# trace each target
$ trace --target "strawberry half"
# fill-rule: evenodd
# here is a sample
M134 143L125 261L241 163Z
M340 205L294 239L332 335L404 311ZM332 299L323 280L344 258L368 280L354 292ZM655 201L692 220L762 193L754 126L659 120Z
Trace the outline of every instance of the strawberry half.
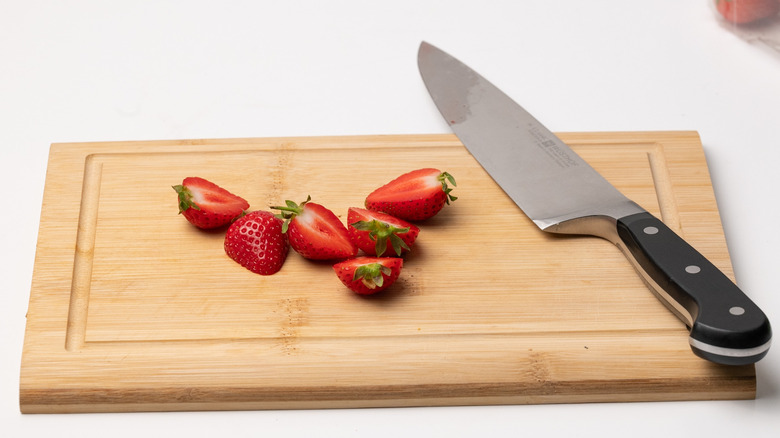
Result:
M277 217L285 220L283 231L287 234L290 244L294 250L306 259L320 260L341 259L356 256L358 249L349 238L347 229L334 213L321 205L310 202L311 196L305 201L300 204L287 200L285 206L276 206L270 208L282 211Z
M351 290L356 293L362 295L370 295L386 289L396 281L400 274L403 266L403 259L395 258L357 257L333 265L333 268L341 282Z
M241 265L253 272L263 275L270 275L279 271L285 260L289 250L287 237L282 231L283 221L270 212L264 211L253 211L235 221L227 230L224 242L224 248L227 255Z
M456 186L455 180L449 173L430 168L423 168L404 174L374 191L366 198L365 205L367 209L386 213L401 219L413 221L427 219L437 214L445 204L458 199L450 194L452 190L447 183Z
M235 195L211 182L199 177L189 177L184 179L181 185L172 186L178 195L179 212L191 223L197 227L204 229L209 229L223 226L242 214L249 207L249 203L241 197Z
M390 256L394 252L398 257L403 253L408 252L420 232L420 228L407 222L384 213L351 207L348 211L348 229L350 238L355 245L369 255L382 256L386 251Z

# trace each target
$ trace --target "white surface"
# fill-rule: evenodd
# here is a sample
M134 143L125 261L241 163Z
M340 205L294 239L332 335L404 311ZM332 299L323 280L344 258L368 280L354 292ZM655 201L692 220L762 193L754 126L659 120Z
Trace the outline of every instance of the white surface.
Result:
M450 132L427 95L416 68L416 49L422 39L439 46L476 68L556 131L698 130L703 140L739 285L780 325L780 298L777 289L780 138L780 54L742 41L718 22L707 0L605 1L334 1L16 1L0 0L0 176L3 188L2 259L0 266L0 435L5 436L369 436L548 436L554 433L645 436L667 435L766 436L780 429L780 346L758 365L758 399L743 401L300 411L67 415L20 415L18 407L19 366L49 144L53 142L285 136L433 133Z

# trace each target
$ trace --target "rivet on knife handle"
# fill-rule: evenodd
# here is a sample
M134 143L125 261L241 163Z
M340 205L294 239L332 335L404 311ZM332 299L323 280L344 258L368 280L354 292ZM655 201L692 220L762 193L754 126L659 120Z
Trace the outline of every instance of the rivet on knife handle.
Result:
M754 363L766 355L771 344L771 327L766 316L731 280L708 260L659 220L649 213L639 213L617 220L617 229L620 242L636 266L663 302L690 326L689 342L694 353L713 362L731 365L740 365Z

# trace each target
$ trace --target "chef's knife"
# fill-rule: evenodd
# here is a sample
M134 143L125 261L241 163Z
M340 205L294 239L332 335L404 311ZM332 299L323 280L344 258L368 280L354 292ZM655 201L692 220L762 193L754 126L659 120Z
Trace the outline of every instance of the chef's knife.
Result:
M418 65L424 82L437 107L463 144L502 189L541 230L554 233L595 235L609 240L620 248L660 300L690 328L689 343L694 353L713 362L731 365L751 364L766 356L771 343L771 327L766 316L727 276L662 222L622 194L556 136L500 90L460 61L424 41L418 51Z

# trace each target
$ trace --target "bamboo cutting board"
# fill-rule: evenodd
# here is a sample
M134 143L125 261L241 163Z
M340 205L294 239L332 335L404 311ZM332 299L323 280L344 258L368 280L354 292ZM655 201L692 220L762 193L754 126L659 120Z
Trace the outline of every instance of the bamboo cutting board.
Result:
M208 410L731 399L755 397L755 367L721 367L693 356L687 343L687 330L652 294L616 247L596 237L547 235L534 227L452 135L418 135L54 144L50 153L21 367L20 406L26 413L119 411ZM458 200L426 223L397 283L380 295L365 298L346 291L327 264L305 261L292 251L279 274L262 278L231 261L222 250L224 231L205 232L192 227L177 212L176 194L170 187L188 176L202 176L249 200L252 209L267 209L288 199L302 201L308 195L346 220L347 207L360 206L369 192L405 171L433 166L456 176ZM568 133L560 136L620 190L666 222L728 275L733 275L700 140L695 132L653 132L649 133Z

